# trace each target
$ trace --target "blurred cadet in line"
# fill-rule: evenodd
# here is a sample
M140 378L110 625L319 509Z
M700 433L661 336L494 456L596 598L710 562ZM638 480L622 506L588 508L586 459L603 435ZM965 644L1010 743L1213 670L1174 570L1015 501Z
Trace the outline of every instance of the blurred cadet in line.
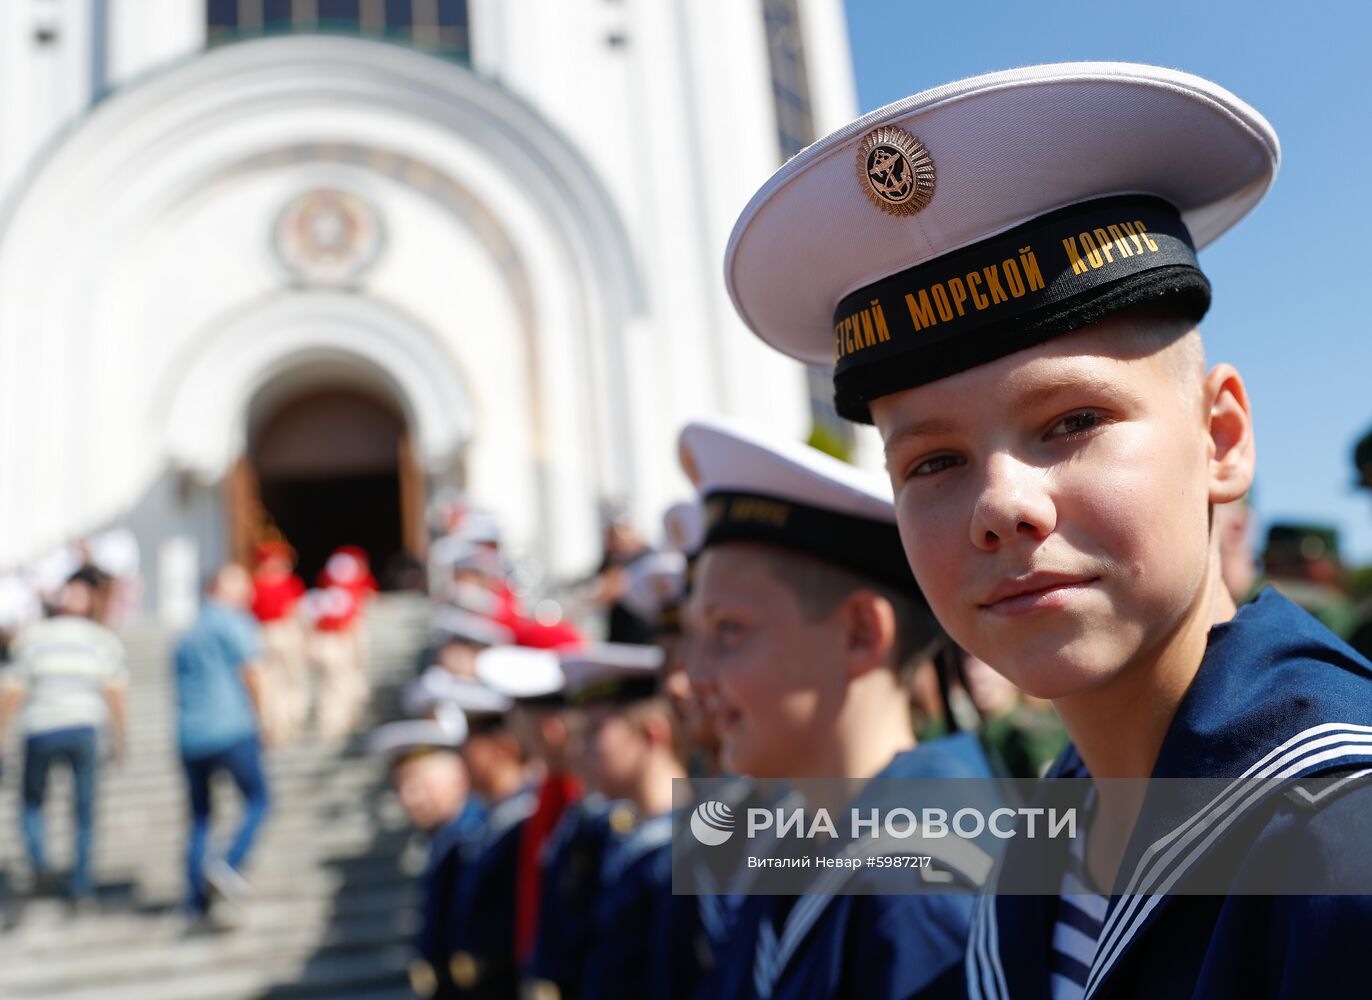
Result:
M557 655L551 651L519 647L506 647L481 654L476 664L479 681L513 700L511 725L528 752L529 764L526 773L536 784L537 806L521 827L517 863L515 911L515 957L520 970L526 969L532 960L540 914L543 872L541 861L545 847L554 829L584 795L584 784L575 767L580 747L574 713L567 706L563 669Z
M446 944L454 905L454 896L461 878L465 844L478 836L485 821L485 809L477 797L470 794L470 784L458 750L466 736L465 715L457 708L438 719L404 720L383 725L373 732L369 742L371 752L388 757L393 788L412 824L428 837L428 855L421 881L421 921L414 940L418 957L411 965L411 984L418 997L447 999L459 995L447 974Z
M976 739L965 733L917 746L906 687L908 674L947 640L924 603L902 552L888 483L801 444L765 439L737 422L692 422L679 436L682 465L700 493L706 514L705 536L689 601L691 684L716 721L725 769L760 778L838 778L989 777L992 771ZM972 897L948 895L817 895L810 897L751 895L741 903L727 947L700 992L701 997L876 997L959 996L964 988L963 954L973 910ZM974 885L980 877L943 862L949 876Z
M281 746L298 739L309 711L309 682L304 629L299 617L299 604L306 591L303 581L294 573L295 555L288 543L281 539L272 539L257 545L251 610L261 627L263 650L263 728L272 746Z
M124 648L112 631L94 621L98 581L90 571L80 570L59 591L51 616L25 627L12 642L12 661L0 686L0 746L4 746L12 720L22 707L20 729L24 736L22 829L36 892L53 887L45 853L43 811L49 770L55 762L66 762L71 769L74 783L75 853L68 889L73 901L89 900L95 892L91 863L100 733L107 729L111 756L117 763L123 756L125 743L127 671Z
M430 629L432 640L420 654L421 673L434 670L469 679L476 678L476 660L481 650L494 646L505 646L514 642L514 632L487 616L495 609L489 595L483 590L466 585L454 597L454 603L436 605L432 613Z
M453 891L441 950L447 961L431 970L439 983L451 982L461 996L503 998L515 995L518 977L515 956L516 907L519 846L523 825L538 803L527 777L527 752L510 725L511 698L475 680L429 672L406 688L406 710L442 719L454 708L463 710L469 730L460 751L474 792L487 807L486 821L476 835L462 844L461 876Z
M624 603L652 625L652 640L663 653L662 691L673 712L683 759L689 774L695 778L719 775L719 743L701 699L694 697L687 668L690 637L682 608L687 596L688 560L680 551L666 550L640 560L631 567ZM704 517L698 504L674 505L663 519L670 525L688 506L691 512L688 516L698 519Z
M253 594L251 577L244 567L231 563L220 568L210 580L198 618L176 645L173 656L178 712L178 744L188 784L190 808L190 831L186 863L188 915L196 922L210 915L211 890L230 901L241 902L252 892L242 873L269 807L268 787L262 764L259 730L262 707L260 630L248 610ZM232 779L244 799L240 825L226 851L210 853L212 776L222 771Z
M695 899L671 893L672 782L687 775L679 758L672 714L660 691L661 651L653 647L600 643L561 656L571 699L586 710L585 760L588 780L605 799L622 804L608 813L609 834L598 875L580 994L587 998L687 997L695 980Z

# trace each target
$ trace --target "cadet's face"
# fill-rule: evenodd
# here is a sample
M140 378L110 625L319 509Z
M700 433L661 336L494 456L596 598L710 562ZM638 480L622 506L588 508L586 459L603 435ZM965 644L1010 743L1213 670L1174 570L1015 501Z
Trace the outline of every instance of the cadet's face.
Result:
M721 747L721 764L729 771L769 778L810 776L807 761L812 751L832 740L832 721L844 693L843 632L831 619L807 619L790 588L767 570L765 548L733 543L710 548L702 555L688 613L693 634L687 661L692 687L706 707Z
M608 798L630 798L635 791L636 780L642 769L647 743L642 730L610 706L599 705L590 707L587 714L586 765L588 777L594 787Z
M449 672L457 676L476 679L476 663L477 647L462 641L448 641L441 646L437 654L437 663Z
M931 384L878 399L870 409L884 439L905 553L936 615L955 640L1035 696L1058 698L1094 688L1140 658L1158 653L1198 599L1208 562L1209 432L1198 383L1189 394L1164 352L1129 354L1108 321Z
M498 785L500 776L508 764L508 753L502 744L502 737L494 733L471 733L463 744L461 752L463 761L470 775L471 786L481 794L490 796Z
M395 768L393 779L398 796L412 823L421 830L434 830L451 820L459 813L465 802L468 786L465 770L459 757L455 753L431 752L402 761Z

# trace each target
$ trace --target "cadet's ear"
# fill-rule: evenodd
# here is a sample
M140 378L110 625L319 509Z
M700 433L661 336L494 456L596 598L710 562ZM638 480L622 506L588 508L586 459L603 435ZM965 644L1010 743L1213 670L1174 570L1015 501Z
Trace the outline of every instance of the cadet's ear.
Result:
M1209 501L1215 504L1227 503L1241 498L1251 488L1255 467L1255 447L1250 406L1242 378L1231 365L1221 364L1211 371L1204 382L1204 397L1207 406L1209 439Z
M855 677L885 665L890 657L896 641L896 620L894 608L888 600L872 590L862 589L851 594L842 605L842 616L845 626L845 655L847 676Z

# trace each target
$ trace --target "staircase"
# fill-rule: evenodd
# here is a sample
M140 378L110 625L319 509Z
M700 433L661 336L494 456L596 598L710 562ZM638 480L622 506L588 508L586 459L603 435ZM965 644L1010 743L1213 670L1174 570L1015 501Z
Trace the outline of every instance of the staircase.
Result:
M99 781L94 869L101 891L94 912L73 913L65 900L24 898L15 888L27 869L18 819L21 755L17 746L6 747L0 807L0 996L9 1000L295 1000L402 1000L413 997L407 985L408 943L416 921L418 851L399 808L387 794L384 764L365 755L361 737L340 751L312 740L266 753L273 807L246 872L256 891L255 899L229 914L230 930L191 935L176 908L183 897L187 796L175 745L174 695L169 670L170 634L146 625L125 635L132 675L128 756L118 769L106 764ZM427 631L428 603L419 597L392 595L375 600L369 619L373 708L362 729L397 715L398 689L414 672L414 659ZM55 871L67 869L71 840L69 778L60 766L50 777L47 816L49 855ZM232 832L238 813L236 792L226 780L214 793L215 848Z

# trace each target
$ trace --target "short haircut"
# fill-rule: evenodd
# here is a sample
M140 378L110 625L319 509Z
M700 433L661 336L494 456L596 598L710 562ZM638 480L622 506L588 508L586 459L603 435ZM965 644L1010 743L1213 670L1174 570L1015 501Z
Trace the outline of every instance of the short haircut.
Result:
M1189 392L1198 392L1206 370L1203 344L1196 322L1190 312L1173 300L1161 298L1122 310L1114 316L1127 327L1122 333L1123 341L1128 350L1140 357L1167 350L1171 373L1179 387Z
M768 572L777 580L787 586L795 597L802 613L809 621L818 620L831 614L853 594L859 591L872 592L889 603L894 611L896 631L892 655L886 664L900 674L913 670L921 660L931 657L947 639L930 610L916 593L904 593L851 570L796 551L768 546L761 547L763 562Z

